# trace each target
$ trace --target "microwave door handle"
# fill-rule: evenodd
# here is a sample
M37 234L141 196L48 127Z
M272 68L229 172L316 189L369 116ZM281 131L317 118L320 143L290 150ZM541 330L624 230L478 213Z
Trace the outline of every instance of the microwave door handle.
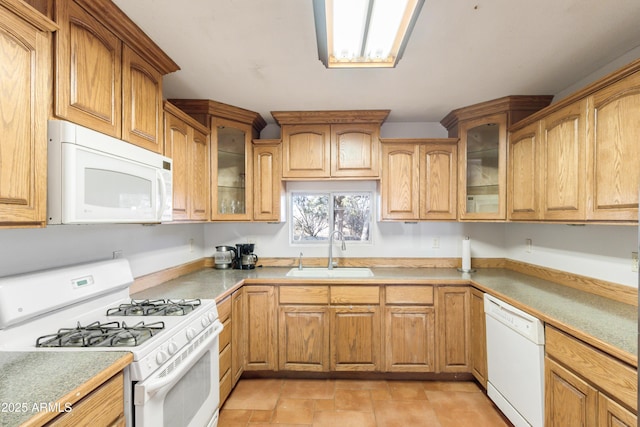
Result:
M160 189L161 189L160 193L161 199L159 203L158 202L156 217L158 221L161 221L167 199L167 192L166 183L164 179L162 171L156 169L156 175L158 184Z
M196 362L204 354L210 349L211 344L217 339L223 329L222 323L218 320L214 322L215 328L212 334L201 344L197 350L185 358L176 370L164 377L149 381L143 381L136 384L134 394L134 404L141 405L155 395L159 393L164 389L162 395L166 394L174 384L178 382L183 376Z

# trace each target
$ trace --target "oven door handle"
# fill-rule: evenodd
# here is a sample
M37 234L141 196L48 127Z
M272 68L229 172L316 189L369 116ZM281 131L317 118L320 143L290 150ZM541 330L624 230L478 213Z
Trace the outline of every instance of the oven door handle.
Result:
M223 330L223 325L218 319L214 323L214 329L212 334L206 338L204 342L192 353L182 360L175 370L163 377L153 377L147 380L135 384L134 399L134 405L141 405L148 401L150 398L164 390L161 396L167 393L174 384L178 382L189 369L207 352ZM174 358L181 355L178 353Z

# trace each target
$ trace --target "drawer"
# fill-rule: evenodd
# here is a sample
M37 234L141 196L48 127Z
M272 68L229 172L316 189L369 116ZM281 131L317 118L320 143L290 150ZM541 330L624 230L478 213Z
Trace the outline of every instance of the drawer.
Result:
M546 327L545 331L546 335L545 349L549 357L556 360L591 383L610 396L616 398L635 411L637 410L637 370L622 362L552 327Z
M219 357L219 377L220 379L230 370L231 366L231 346L227 346L225 349L220 352Z
M380 286L352 285L338 285L336 286L331 286L331 304L380 304Z
M221 351L230 343L232 331L231 332L232 326L231 319L229 318L223 322L223 329L219 336L219 351Z
M280 294L280 304L328 304L328 297L329 291L327 286L317 285L319 286L280 286L279 290Z
M232 388L232 376L229 370L220 380L220 384L219 388L220 392L220 407L221 407L230 393Z
M220 320L224 323L229 317L230 319L231 311L231 297L229 296L222 301L217 304L218 315Z
M390 286L386 286L386 296L385 300L387 304L420 305L433 305L434 299L434 293L433 286L415 285L410 285L406 286L402 285L394 285Z

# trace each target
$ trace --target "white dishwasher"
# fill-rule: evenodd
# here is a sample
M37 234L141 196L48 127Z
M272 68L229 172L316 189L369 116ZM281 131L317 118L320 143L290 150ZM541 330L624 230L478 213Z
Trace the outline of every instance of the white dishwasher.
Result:
M484 294L484 303L486 326L488 376L487 394L491 399L512 423L516 427L544 427L544 324L538 319L492 296Z

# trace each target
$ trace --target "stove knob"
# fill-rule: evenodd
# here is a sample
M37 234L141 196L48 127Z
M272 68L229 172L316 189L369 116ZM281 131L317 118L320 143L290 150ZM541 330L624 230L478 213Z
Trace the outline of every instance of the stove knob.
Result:
M216 318L216 315L212 313L208 313L208 315L207 316L210 322L211 323L215 322Z
M160 365L161 365L167 360L168 356L164 351L161 350L157 353L156 358L156 362Z
M196 330L193 328L188 328L186 332L186 336L189 341L193 339L194 338L196 334Z
M208 326L210 322L209 321L206 317L204 317L201 319L201 323L203 327L207 327Z
M172 355L176 353L178 349L178 347L176 343L172 341L168 344L168 348L167 349L169 354Z

